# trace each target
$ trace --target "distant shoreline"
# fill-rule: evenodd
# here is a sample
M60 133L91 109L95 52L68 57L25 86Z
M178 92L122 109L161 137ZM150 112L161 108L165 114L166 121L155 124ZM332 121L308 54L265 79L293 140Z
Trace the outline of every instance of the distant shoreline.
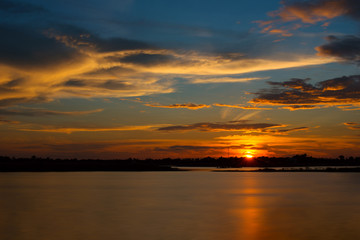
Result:
M240 170L231 169L227 170L223 169L219 170L211 170L214 172L360 172L360 167L341 168L335 167L329 167L325 168L301 168L287 169L283 168L281 169L265 168L249 170L244 170L238 169Z

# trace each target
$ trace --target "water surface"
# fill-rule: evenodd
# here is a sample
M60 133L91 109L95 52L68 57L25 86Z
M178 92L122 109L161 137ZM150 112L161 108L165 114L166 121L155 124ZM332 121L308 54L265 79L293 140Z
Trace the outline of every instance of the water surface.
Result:
M360 239L360 173L235 173L198 171L194 172L79 172L57 173L0 173L0 240L62 240L66 239L137 240L144 239L155 240L184 240L254 239L281 240L323 239L329 240L352 239Z

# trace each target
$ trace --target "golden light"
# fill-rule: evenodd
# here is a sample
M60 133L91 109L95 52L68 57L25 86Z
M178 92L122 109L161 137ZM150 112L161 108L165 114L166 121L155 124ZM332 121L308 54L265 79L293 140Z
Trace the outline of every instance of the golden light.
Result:
M244 154L245 158L250 159L252 159L254 156L250 154L245 154L245 156Z

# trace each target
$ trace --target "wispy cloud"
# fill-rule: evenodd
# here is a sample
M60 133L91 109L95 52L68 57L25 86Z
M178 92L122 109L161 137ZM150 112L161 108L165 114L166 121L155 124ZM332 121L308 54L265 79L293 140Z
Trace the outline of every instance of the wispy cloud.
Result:
M0 119L0 125L3 124L20 124L20 122L18 121L9 120L5 119Z
M173 132L173 131L177 132L192 131L212 132L235 131L240 131L246 133L256 133L279 134L284 134L295 131L308 130L310 129L306 127L301 127L285 129L280 129L287 126L286 125L269 123L252 123L247 120L237 120L239 121L222 122L218 123L214 123L206 122L190 124L182 125L172 125L164 127L158 128L158 131Z
M254 106L250 106L234 105L224 104L218 103L214 103L213 105L218 107L235 108L243 109L248 110L271 110L271 108L262 108Z
M75 111L67 112L50 110L42 109L29 108L11 109L0 108L0 115L16 115L27 116L31 116L38 117L36 116L56 115L71 116L84 115L101 112L104 110L102 109L98 109L86 111Z
M211 106L212 105L200 104L188 103L180 104L162 105L155 104L151 103L146 103L143 105L151 107L164 108L184 108L192 110L196 110L204 108L210 108Z
M266 79L262 77L243 78L232 76L236 74L325 64L334 61L333 59L306 55L284 60L246 57L240 53L207 53L195 51L175 50L152 45L145 42L120 38L103 38L86 30L72 26L56 26L49 29L44 29L20 25L0 24L0 31L4 34L0 41L0 70L2 74L0 81L0 104L15 105L42 98L50 101L57 98L76 97L86 98L123 97L132 97L163 93L170 93L175 91L176 78L180 77L187 79L189 83L224 83L249 81ZM25 44L22 39L27 39Z
M231 83L242 82L246 82L256 80L264 80L270 78L268 77L261 77L243 78L227 77L209 78L204 78L206 77L200 78L196 77L192 79L189 79L189 82L196 84L200 84L219 83Z

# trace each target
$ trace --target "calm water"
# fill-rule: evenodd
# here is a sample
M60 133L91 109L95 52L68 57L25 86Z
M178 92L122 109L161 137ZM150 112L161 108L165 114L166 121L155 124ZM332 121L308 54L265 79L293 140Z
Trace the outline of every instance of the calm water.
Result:
M0 240L58 240L73 239L90 240L94 239L109 240L143 240L178 240L213 240L262 239L267 240L330 239L360 239L360 173L226 173L198 171L196 172L130 172L34 173L0 173Z

